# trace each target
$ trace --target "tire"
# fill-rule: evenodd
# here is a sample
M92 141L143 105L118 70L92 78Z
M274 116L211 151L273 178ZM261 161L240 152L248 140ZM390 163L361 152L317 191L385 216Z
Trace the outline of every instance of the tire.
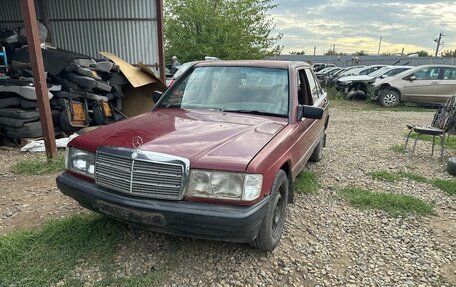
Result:
M321 137L319 142L316 146L310 158L309 157L309 161L314 162L318 162L322 159L323 155L323 149L325 145L326 138L326 134L324 133Z
M270 199L267 206L267 210L265 214L256 238L250 243L255 248L266 251L269 251L274 249L280 241L285 223L286 211L288 200L288 192L289 184L287 175L283 170L279 170L276 174L271 191Z
M456 176L456 157L451 157L453 158L449 158L447 165L447 172L452 175L455 176Z
M380 104L384 107L393 107L399 104L400 100L400 96L399 95L396 91L392 90L383 90L378 100Z

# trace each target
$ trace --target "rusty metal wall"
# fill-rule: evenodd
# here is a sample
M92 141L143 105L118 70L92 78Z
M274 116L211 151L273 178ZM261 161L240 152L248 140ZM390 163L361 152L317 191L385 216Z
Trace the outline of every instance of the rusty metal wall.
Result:
M43 4L45 5L47 20L46 25L49 29L53 44L57 47L74 51L97 58L101 57L98 51L110 51L132 64L144 63L150 65L159 64L157 17L156 1L148 0L35 0L38 19L42 20L41 9ZM0 0L0 28L11 28L22 26L22 19L18 0Z

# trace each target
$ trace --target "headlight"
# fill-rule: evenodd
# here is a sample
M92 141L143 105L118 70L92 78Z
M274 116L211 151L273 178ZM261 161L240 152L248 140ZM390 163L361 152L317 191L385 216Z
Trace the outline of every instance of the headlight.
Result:
M74 148L67 147L66 151L65 160L65 165L66 169L79 174L93 178L94 178L95 166L95 154L90 152Z
M257 199L261 191L263 178L261 174L249 174L229 172L198 170L191 170L189 180L189 184L186 193L187 196L196 197L218 199L223 199L249 201Z

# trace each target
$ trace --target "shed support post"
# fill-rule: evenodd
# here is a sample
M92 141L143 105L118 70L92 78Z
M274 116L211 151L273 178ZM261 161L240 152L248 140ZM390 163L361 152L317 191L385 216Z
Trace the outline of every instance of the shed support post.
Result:
M25 25L30 61L32 68L34 83L37 99L40 116L41 125L43 132L47 158L49 159L57 157L57 150L49 100L43 60L38 33L36 13L34 0L21 0L20 4L22 16Z
M160 78L164 83L166 82L165 69L165 65L164 44L163 25L163 0L156 0L157 25L158 35L158 46L159 58L160 74Z

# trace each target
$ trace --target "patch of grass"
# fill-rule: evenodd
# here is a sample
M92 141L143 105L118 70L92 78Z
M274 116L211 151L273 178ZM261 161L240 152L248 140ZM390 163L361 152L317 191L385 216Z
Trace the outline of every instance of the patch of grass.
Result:
M102 275L101 280L91 285L96 287L115 286L135 287L148 286L161 286L170 270L179 268L182 249L178 242L173 242L173 248L157 269L152 269L145 274L132 275L124 278L116 278L115 271L122 268L115 261L120 244L127 245L135 234L130 234L123 225L99 215L90 214L72 216L65 219L51 220L40 229L27 230L0 236L0 286L19 286L24 287L47 286L54 286L58 282L65 280L65 286L85 286L83 279L73 278L73 272L81 261L89 263L88 268L99 267Z
M61 171L64 169L64 153L59 153L56 159L50 160L49 162L44 159L40 159L24 160L18 162L11 167L11 171L17 174L41 175L45 174L49 174Z
M405 153L405 150L403 145L401 144L396 144L398 145L394 145L390 147L390 151L391 150L397 153Z
M452 136L448 137L450 138L445 138L445 144L446 148L456 151L456 137ZM433 138L431 135L420 135L419 140L427 141L432 142ZM437 152L439 152L441 141L439 137L436 137L435 142ZM412 132L410 136L410 139L409 144L410 142L413 146L413 142L417 135L417 134L418 133ZM407 137L408 133L409 132L405 132L403 137Z
M92 215L78 215L61 220L50 221L40 230L31 230L9 234L0 238L0 286L7 286L14 283L18 286L50 286L63 279L76 265L78 259L85 259L95 263L113 262L117 245L123 240L124 234L120 225L100 216Z
M345 198L352 206L363 209L377 209L382 210L393 216L422 215L435 215L432 205L412 196L401 195L381 192L373 192L358 188L353 187L351 188L345 188L339 191L339 194Z
M301 193L308 194L312 194L317 192L319 188L318 178L318 174L312 171L302 171L298 176L295 181L294 184L297 191Z
M446 193L450 195L456 195L456 181L452 180L434 179L429 179L423 176L414 173L408 172L404 172L392 173L388 171L384 170L378 170L380 171L371 172L370 174L374 179L387 181L392 182L402 179L407 179L418 182L430 184L438 188Z
M430 181L425 177L421 176L414 173L408 172L400 172L396 175L402 178L406 178L410 180L412 180L418 182L424 183L428 183Z
M374 178L374 179L387 181L392 182L396 181L400 179L400 176L392 173L388 171L384 170L379 170L381 171L376 171L369 174Z
M432 184L440 189L446 193L452 196L456 195L456 181L454 180L449 180L435 179L431 181Z

